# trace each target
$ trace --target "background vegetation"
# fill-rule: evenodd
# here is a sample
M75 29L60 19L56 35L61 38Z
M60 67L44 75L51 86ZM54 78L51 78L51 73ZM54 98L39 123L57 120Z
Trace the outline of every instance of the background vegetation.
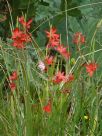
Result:
M102 1L98 0L30 0L0 0L0 136L68 136L101 136L102 134L102 90L102 22ZM45 30L49 30L51 26L56 27L58 32L61 36L61 42L67 47L68 45L71 52L71 56L70 61L66 61L53 51L52 53L56 55L56 59L58 59L57 64L50 68L48 73L43 73L37 68L39 60L43 60L44 56L46 56L46 49L47 39L45 34ZM18 17L25 16L26 19L33 19L30 31L32 35L32 43L29 43L26 50L19 50L11 46L12 40L12 30L18 26ZM75 76L75 80L69 84L65 84L55 85L47 79L49 77L53 77L53 72L64 69L69 72L72 68ZM85 35L86 40L85 45L81 45L81 50L83 54L81 57L72 41L74 33L81 32ZM98 68L96 72L92 78L87 75L85 70L82 66L85 62L85 58L88 62L92 61L98 63ZM17 89L12 93L9 87L9 83L8 78L15 69L19 75L17 82L16 80ZM43 107L47 104L50 99L52 101L53 109L51 114L48 114L43 111ZM60 92L64 90L68 91L64 94Z

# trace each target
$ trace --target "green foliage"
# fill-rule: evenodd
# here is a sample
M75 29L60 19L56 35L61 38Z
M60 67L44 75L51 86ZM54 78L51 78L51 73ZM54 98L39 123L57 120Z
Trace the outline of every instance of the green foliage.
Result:
M102 92L102 62L101 64L102 56L102 30L101 9L101 4L83 7L79 7L91 2L97 2L94 0L51 0L8 0L10 7L11 15L3 11L8 11L8 8L6 9L5 4L8 7L7 2L1 0L0 3L1 4L0 11L2 11L0 14L0 37L1 35L0 44L0 136L57 136L80 136L101 136L102 134L102 109L101 111L102 105ZM49 30L50 26L55 26L58 30L61 35L61 41L64 45L68 46L71 53L71 58L67 61L59 54L55 52L51 52L55 55L55 61L53 65L49 67L48 72L41 72L38 66L38 62L42 60L43 61L45 57L49 52L45 47L47 43L47 40L45 36L45 30ZM27 48L21 50L11 46L12 42L11 38L11 26L15 28L18 24L17 17L23 14L26 19L33 18L33 22L32 26L31 31L32 42L26 45ZM54 84L52 81L54 76L56 72L64 69L66 73L71 71L75 76L74 81L69 83ZM86 43L80 46L81 52L78 51L77 46L73 44L72 40L74 32L82 32L86 37ZM98 64L97 70L92 78L89 77L85 70L84 64L87 60L88 63L92 61ZM14 70L17 70L18 76L16 83L16 90L11 91L9 85L9 77ZM48 113L44 112L43 107L51 100L52 108L52 112Z
M66 10L70 10L72 8L76 7L81 3L79 2L73 2L73 0L63 0L65 1L61 0L61 6L60 7L63 12L66 8ZM81 11L80 9L76 8L76 9L69 11L68 12L69 17L70 16L77 17L77 16L81 17L82 16Z

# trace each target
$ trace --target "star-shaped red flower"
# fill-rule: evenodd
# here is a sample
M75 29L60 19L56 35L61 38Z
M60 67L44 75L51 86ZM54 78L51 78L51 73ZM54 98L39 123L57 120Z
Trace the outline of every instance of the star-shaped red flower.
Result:
M65 47L62 46L64 45L61 45L56 48L56 49L64 58L68 59L70 56L70 54Z
M32 19L30 19L27 23L25 20L23 16L21 16L20 18L19 16L19 21L23 26L24 28L29 29L30 29L32 21Z
M86 70L88 73L90 77L92 77L94 73L97 69L98 65L95 63L90 63L85 65L86 69Z
M62 74L59 70L58 74L57 72L53 79L53 82L58 84L59 83L60 83L65 80L65 76L63 71Z
M52 56L46 56L45 59L45 64L50 65L52 65L54 60L54 57Z

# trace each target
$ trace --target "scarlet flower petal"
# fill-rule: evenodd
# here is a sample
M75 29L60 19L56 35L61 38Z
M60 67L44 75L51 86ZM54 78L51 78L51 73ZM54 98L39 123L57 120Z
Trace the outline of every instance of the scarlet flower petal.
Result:
M27 33L22 32L24 31L19 30L19 28L15 28L13 31L12 36L13 42L12 46L13 46L17 48L24 48L25 47L25 43L31 42L31 39L29 34Z
M56 30L57 32L56 28L51 28L50 31L45 31L46 35L46 36L49 40L47 47L47 48L52 47L52 48L58 46L60 42L59 37L60 39L60 35L58 34L56 34Z
M45 61L46 64L48 65L52 65L54 60L53 56L46 56Z
M62 46L64 45L61 45L56 48L56 49L61 55L67 59L70 57L70 53L66 51L68 50L64 47Z
M21 17L20 16L18 20L23 26L25 24L24 17L22 16Z
M67 77L66 75L65 82L72 82L74 79L74 75L72 74L69 74Z
M17 80L18 77L17 72L18 71L15 71L10 75L9 80Z
M22 15L19 19L19 21L23 26L24 28L29 29L30 29L30 26L32 22L32 19L30 19L27 23L25 20L23 16Z
M22 40L20 39L15 39L12 45L13 46L19 49L26 47L25 46Z
M90 77L92 77L94 73L97 69L98 65L95 63L90 63L85 65L86 69L86 70L88 73Z
M50 38L58 39L59 38L59 34L56 34L56 30L57 32L56 28L51 28L49 32L47 31L45 31L47 38L52 39Z
M65 80L64 72L61 73L60 71L54 76L53 81L53 82L58 84L59 83L60 83Z
M52 109L51 107L51 103L48 103L47 105L43 107L43 111L47 113L51 113Z
M9 84L11 91L14 91L16 88L16 84L12 82L10 83Z
M55 40L57 39L50 39L47 45L47 48L54 48L58 46L59 44L59 39Z
M30 26L33 20L31 18L26 24L26 28L29 29L30 29L31 26Z
M19 28L15 28L12 33L12 39L17 39L15 38L21 37L22 31L19 30Z

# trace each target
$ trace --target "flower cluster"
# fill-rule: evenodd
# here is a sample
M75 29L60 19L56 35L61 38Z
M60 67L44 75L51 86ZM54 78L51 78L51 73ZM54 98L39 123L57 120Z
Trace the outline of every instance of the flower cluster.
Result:
M56 28L51 28L50 31L45 31L46 33L46 37L47 37L49 41L48 40L47 48L52 48L59 52L65 59L68 59L70 57L70 53L66 50L68 49L63 46L65 45L60 44L60 35L55 32L57 32Z
M58 74L57 72L53 79L53 82L58 84L59 83L63 82L61 81L66 82L70 82L74 80L74 75L73 74L65 75L64 76L64 72L60 72L59 70Z
M16 89L16 85L14 81L17 80L18 77L17 72L18 71L14 71L9 77L10 83L9 84L11 91L14 91Z
M18 29L20 28L15 28L12 32L12 38L13 42L12 46L13 46L19 49L20 48L24 48L26 43L31 42L31 35L27 33L29 32L22 30ZM21 17L20 19L19 17L19 22L25 27L27 28L25 29L29 29L30 27L30 25L32 21L31 20L27 22L25 22L23 17Z
M51 32L45 31L47 39L48 38L49 39L47 47L55 47L59 45L59 43L60 39L59 41L60 35L55 32L57 32L56 28L51 28L50 31Z
M22 30L19 28L15 28L12 32L12 38L13 42L12 46L13 46L19 49L20 48L24 48L26 43L31 42L31 37L28 31L30 28L32 21L32 19L30 19L27 23L24 18L25 17L20 17L18 20L20 24L21 24L23 29ZM57 29L52 27L50 30L51 31L45 31L46 35L46 36L48 39L47 49L53 49L59 53L67 60L70 58L71 54L64 45L60 43L60 36L61 35L57 34ZM55 84L60 84L61 82L68 83L72 82L75 78L73 74L72 73L66 74L64 72L58 71L59 72L55 73L53 77L51 77L51 81ZM47 54L43 60L38 62L38 67L41 71L42 72L46 72L48 70L49 66L53 65L55 57L47 53ZM80 32L76 32L73 37L73 43L77 45L81 45L85 43L85 36ZM90 77L92 77L94 73L97 69L98 66L97 65L95 62L90 62L92 63L85 64L84 67L86 68L86 72L88 73ZM9 84L10 88L12 91L16 89L16 83L13 81L16 81L18 77L17 73L15 70L9 77L10 82ZM51 113L52 109L52 105L50 100L43 108L43 111L47 113ZM70 93L70 89L68 87L66 90L66 88L61 91L64 94Z

